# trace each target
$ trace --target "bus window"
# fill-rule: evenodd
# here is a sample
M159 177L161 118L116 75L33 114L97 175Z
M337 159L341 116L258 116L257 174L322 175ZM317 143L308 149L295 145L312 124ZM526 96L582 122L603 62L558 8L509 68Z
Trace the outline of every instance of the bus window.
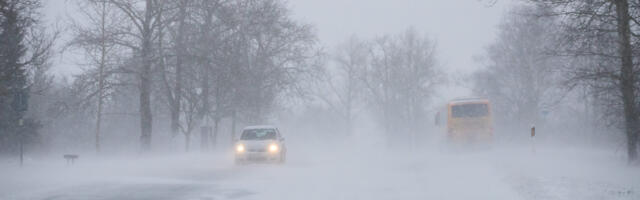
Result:
M455 118L468 118L479 117L483 117L488 115L488 105L486 104L463 104L459 105L455 105L451 107L452 111L452 117Z

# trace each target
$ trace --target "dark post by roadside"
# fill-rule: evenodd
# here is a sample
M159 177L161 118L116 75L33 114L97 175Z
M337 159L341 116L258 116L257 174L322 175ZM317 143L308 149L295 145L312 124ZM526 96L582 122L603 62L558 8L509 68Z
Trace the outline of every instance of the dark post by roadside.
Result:
M531 130L531 149L532 153L535 153L536 152L535 143L535 136L536 134L535 125L532 125Z
M532 138L535 137L535 133L536 135L535 130L535 126L532 126L531 131L531 136Z

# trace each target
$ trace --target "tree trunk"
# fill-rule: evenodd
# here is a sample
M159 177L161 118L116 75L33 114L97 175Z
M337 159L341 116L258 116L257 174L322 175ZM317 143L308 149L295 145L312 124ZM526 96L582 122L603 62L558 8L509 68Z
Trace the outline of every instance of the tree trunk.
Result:
M166 59L165 61L166 56L164 52L164 42L163 44L164 36L164 24L160 24L158 30L158 53L160 59L158 65L160 67L162 75L161 77L165 87L165 93L168 103L169 113L170 121L171 119L170 126L170 136L173 138L179 134L179 124L175 123L179 121L179 110L175 112L175 100L172 89L168 81L167 74L166 63ZM162 23L164 13L160 10L158 16L157 14L157 19Z
M347 108L346 127L347 125L346 130L347 134L345 135L348 137L352 137L353 135L353 127L352 122L353 118L352 116L351 105L348 105Z
M189 152L190 148L190 138L191 140L190 135L191 137L190 133L186 133L185 136L185 152Z
M217 116L214 120L213 136L211 138L210 136L211 142L211 148L215 150L217 146L217 140L219 128L220 118L218 117Z
M106 63L106 26L105 28L106 20L106 1L102 2L101 25L101 45L100 43L101 51L101 57L99 65L99 69L98 102L97 115L96 124L95 143L96 153L100 152L100 139L101 127L102 115L104 92L104 70Z
M633 65L632 49L630 39L630 25L629 4L627 0L615 0L617 19L617 30L619 38L619 51L621 60L620 81L620 87L622 96L625 122L625 128L627 143L627 153L629 162L633 162L637 161L637 149L639 121L635 103L636 103L635 85L634 87L635 79Z
M176 74L173 96L174 99L171 110L171 130L176 136L179 132L179 128L180 118L179 120L180 112L180 108L182 96L182 92L183 66L185 53L184 40L185 29L184 28L186 13L186 1L182 0L180 3L178 32L176 40L176 57L175 76Z
M205 152L209 150L211 145L210 144L210 140L212 129L211 131L212 127L210 126L202 126L201 129L201 135L200 139L201 147L201 151Z
M348 75L347 85L346 106L346 126L347 137L352 137L353 135L353 127L352 123L353 117L353 106L354 100L353 93L354 93L353 86L354 88L352 80L353 82L354 77L351 72L351 70L349 70Z
M150 100L150 79L148 73L150 73L150 63L143 64L143 70L140 76L140 112L141 134L141 146L143 151L147 151L150 150L151 137L152 127L152 118Z
M153 15L152 14L152 0L146 0L145 18L142 36L142 48L141 52L142 62L142 69L139 73L140 81L140 112L141 134L141 149L144 151L149 151L151 147L152 120L151 103L151 53L151 44L152 36L151 23Z

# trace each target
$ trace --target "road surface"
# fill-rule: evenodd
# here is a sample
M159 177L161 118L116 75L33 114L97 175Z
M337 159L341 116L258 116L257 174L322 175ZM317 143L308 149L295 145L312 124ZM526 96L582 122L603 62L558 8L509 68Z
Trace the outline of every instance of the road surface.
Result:
M281 165L255 164L243 166L233 166L230 154L215 154L195 153L164 156L135 156L123 158L80 158L76 165L66 165L62 160L30 161L21 169L6 163L1 166L0 199L19 200L84 200L89 199L110 200L142 199L157 200L279 199L506 199L640 199L640 168L627 165L620 153L605 151L586 151L578 149L539 149L534 153L525 148L496 148L491 150L469 151L454 151L430 150L394 153L367 150L349 151L345 150L326 152L321 150L296 152L292 147L287 164Z

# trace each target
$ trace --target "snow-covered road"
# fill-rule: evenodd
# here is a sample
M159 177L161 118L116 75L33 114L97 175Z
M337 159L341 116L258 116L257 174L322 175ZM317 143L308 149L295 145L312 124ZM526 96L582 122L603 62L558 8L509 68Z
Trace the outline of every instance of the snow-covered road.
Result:
M439 151L427 151L416 153L393 153L362 151L335 151L330 153L319 151L302 151L290 154L288 163L283 165L254 164L243 166L234 166L229 155L188 154L167 156L142 156L131 158L82 158L78 164L69 167L62 162L31 161L30 165L21 169L5 164L0 167L0 199L41 199L58 200L75 199L79 200L92 199L186 199L348 199L578 199L640 199L640 168L627 166L623 158L612 152L602 151L587 151L576 149L538 149L535 154L524 148L495 148L478 152L443 153Z

